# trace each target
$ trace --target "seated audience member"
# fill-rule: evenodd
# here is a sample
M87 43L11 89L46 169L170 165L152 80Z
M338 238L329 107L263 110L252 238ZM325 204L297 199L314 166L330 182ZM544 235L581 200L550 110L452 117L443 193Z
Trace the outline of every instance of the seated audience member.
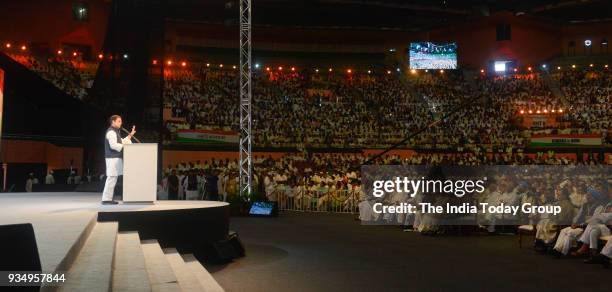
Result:
M548 246L553 243L557 235L558 229L558 225L567 222L571 222L574 215L574 208L569 199L570 192L567 187L560 187L555 190L555 197L554 202L548 205L561 206L561 213L557 215L548 214L544 214L536 226L536 240L535 244L537 249L544 252Z

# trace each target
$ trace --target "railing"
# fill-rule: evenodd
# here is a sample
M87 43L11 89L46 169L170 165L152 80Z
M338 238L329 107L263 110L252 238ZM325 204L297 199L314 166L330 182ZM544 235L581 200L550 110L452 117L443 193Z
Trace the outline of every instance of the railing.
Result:
M268 199L272 201L277 201L280 210L285 211L321 212L338 213L345 213L356 214L360 211L358 210L359 196L359 192L342 190L322 192L323 191L301 190L295 192L290 188L283 186L278 186L273 192L268 195Z

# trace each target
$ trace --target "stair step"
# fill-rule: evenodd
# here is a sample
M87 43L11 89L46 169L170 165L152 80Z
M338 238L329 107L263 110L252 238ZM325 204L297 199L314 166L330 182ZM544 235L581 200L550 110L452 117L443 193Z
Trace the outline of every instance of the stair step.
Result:
M120 232L117 237L117 241L115 255L112 287L112 291L151 291L149 280L145 263L145 258L141 246L140 238L137 232L132 231L128 232Z
M195 275L187 265L181 256L176 249L172 248L164 249L165 255L173 270L178 280L179 285L182 291L205 291L201 285L199 281Z
M213 277L192 254L182 255L183 260L187 266L196 277L204 291L209 292L223 292L224 290Z
M97 222L83 247L66 275L66 282L61 286L60 291L102 291L106 292L110 290L112 279L113 260L118 230L118 222Z
M170 292L180 291L180 287L177 279L172 269L157 240L144 240L140 242L144 256L147 271L150 285L152 291L172 291Z

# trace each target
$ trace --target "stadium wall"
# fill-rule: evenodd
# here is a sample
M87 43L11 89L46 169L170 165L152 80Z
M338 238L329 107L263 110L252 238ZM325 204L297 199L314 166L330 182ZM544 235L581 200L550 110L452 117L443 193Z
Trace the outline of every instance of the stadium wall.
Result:
M13 42L17 45L25 44L31 47L46 48L52 53L63 44L86 46L90 47L93 54L101 53L105 35L111 1L103 0L82 0L78 1L62 0L49 1L27 0L3 1L0 13L0 41ZM77 21L73 19L73 5L84 2L89 8L87 21Z
M83 148L79 147L71 147L57 146L48 142L43 141L3 139L1 145L1 161L4 163L38 163L47 165L47 170L60 169L68 169L72 166L80 171L83 164Z

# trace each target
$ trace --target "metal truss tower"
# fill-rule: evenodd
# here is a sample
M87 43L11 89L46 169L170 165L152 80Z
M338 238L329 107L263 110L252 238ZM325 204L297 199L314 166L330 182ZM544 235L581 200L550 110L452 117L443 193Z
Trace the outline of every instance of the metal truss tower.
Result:
M251 125L252 125L251 112L252 87L251 80L251 8L251 0L240 0L239 10L240 18L240 113L239 160L239 194L244 198L250 198L252 187L252 161L251 148L252 144Z

